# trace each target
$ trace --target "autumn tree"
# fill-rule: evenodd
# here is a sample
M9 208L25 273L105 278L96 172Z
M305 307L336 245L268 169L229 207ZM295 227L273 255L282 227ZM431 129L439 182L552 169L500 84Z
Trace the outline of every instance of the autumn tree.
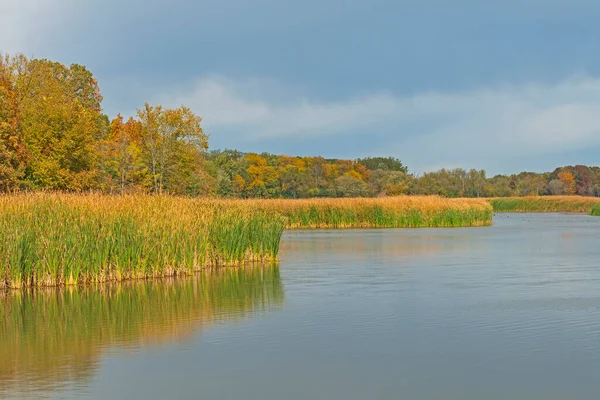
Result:
M277 197L274 189L278 187L278 173L275 167L268 165L267 160L262 155L251 153L246 155L246 158L250 165L246 170L250 178L250 181L247 186L248 190L250 190L255 197Z
M208 136L203 131L200 117L195 115L190 109L183 106L175 109L167 109L160 106L151 106L147 102L143 108L137 111L141 124L141 133L142 154L150 175L152 191L160 194L164 191L173 191L181 193L195 183L199 184L202 177L202 154L208 147Z
M142 183L144 174L146 170L142 162L142 124L131 117L125 122L120 114L110 123L110 132L109 136L105 142L105 159L104 164L106 169L116 183L118 190L121 194Z
M35 187L57 189L77 190L96 187L98 169L98 138L103 130L101 125L103 121L99 104L101 100L96 80L81 66L73 65L69 68L59 63L35 59L27 62L25 71L19 75L16 85L21 97L21 130L31 161L26 170L26 177ZM83 96L83 92L93 93L94 102L87 96Z
M547 187L549 194L554 195L561 195L565 194L565 185L561 180L557 179L553 179L548 183Z
M571 172L565 171L563 171L558 174L558 178L561 183L563 184L564 189L563 189L565 194L572 195L576 193L577 192L577 188L574 176Z
M24 175L27 159L27 153L25 145L22 138L20 123L20 96L15 83L15 79L24 62L24 57L20 56L14 58L0 54L0 191L6 191L17 187L20 183Z

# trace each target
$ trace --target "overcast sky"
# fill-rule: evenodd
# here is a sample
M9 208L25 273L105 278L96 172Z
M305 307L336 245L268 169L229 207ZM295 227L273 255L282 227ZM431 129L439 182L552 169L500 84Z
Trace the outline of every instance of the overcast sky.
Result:
M599 165L600 135L600 3L596 0L367 0L363 1L307 0L299 1L263 0L88 1L70 0L0 0L0 51L85 65L98 77L104 97L104 110L112 117L119 112L130 116L146 101L157 104L190 106L201 117L212 148L233 148L250 151L351 158L381 155L398 157L414 172L456 167L486 169L490 174L551 170L563 164Z

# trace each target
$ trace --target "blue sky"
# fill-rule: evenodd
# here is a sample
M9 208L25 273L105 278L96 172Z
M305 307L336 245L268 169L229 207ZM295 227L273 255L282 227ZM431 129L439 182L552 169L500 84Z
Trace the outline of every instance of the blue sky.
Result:
M495 2L467 0L381 0L359 1L310 0L290 2L274 0L127 1L25 0L2 0L0 7L0 50L86 65L99 78L106 112L113 117L118 112L129 116L146 101L170 105L186 104L203 117L212 148L237 148L241 150L351 158L376 155L397 156L416 173L445 167L484 168L491 174L551 170L563 164L598 164L600 145L600 17L600 2L588 0L507 0Z

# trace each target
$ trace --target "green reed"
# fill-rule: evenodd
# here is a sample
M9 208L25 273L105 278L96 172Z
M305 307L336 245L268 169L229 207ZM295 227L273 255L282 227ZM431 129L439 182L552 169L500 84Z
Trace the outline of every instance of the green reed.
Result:
M579 196L540 196L538 197L522 197L500 198L489 199L490 203L493 207L494 211L499 212L566 212L589 213L600 204L600 198Z

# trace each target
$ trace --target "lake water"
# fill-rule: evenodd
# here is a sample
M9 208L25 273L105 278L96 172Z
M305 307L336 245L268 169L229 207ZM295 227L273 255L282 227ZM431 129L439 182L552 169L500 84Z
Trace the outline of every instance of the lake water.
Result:
M226 272L180 280L115 285L94 289L16 293L0 296L0 398L182 399L599 399L600 391L600 218L574 214L497 214L492 227L454 229L285 231L278 267Z

